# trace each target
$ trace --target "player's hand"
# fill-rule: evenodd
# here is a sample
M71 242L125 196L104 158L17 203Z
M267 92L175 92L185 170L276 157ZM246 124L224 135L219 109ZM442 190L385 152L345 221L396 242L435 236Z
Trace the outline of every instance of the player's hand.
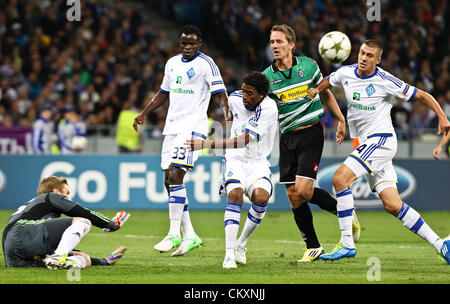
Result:
M337 127L336 130L336 142L340 144L342 143L345 137L346 131L346 123L344 122L338 121Z
M124 211L119 211L121 212L117 212L115 216L111 219L112 225L112 227L103 229L104 232L108 232L118 230L128 219L131 215L128 213Z
M319 91L315 88L310 88L309 90L308 88L307 94L307 98L311 100L316 96L317 93L318 95Z
M437 133L438 135L441 134L444 136L448 135L447 134L450 130L450 123L447 118L446 116L445 119L439 119L438 133Z
M439 155L441 151L442 148L439 146L437 146L433 151L432 153L434 158L438 160L439 159Z
M137 116L136 116L134 120L133 127L136 130L134 131L138 131L138 126L142 126L144 122L145 118L144 114L142 113Z
M205 140L199 139L190 139L192 140L187 140L185 141L185 145L187 146L189 151L194 151L203 149Z

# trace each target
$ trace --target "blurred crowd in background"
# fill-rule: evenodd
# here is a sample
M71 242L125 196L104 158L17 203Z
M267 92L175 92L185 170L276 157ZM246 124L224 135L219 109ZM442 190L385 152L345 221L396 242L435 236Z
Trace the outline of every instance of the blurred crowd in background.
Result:
M120 1L81 0L81 22L68 22L66 18L67 6L64 0L9 0L0 2L0 127L31 126L39 119L41 110L51 108L55 134L68 109L76 113L78 122L84 124L88 135L93 132L95 126L116 125L121 111L139 112L145 105L144 101L159 90L166 60L178 52L177 45L172 42L179 37L167 37L166 31L155 31L150 23L145 22L141 12ZM448 1L381 1L381 22L368 22L366 15L366 1L296 0L211 0L168 1L150 0L144 4L179 27L187 23L195 24L201 29L207 46L221 51L220 55L214 57L229 92L239 88L241 77L224 60L233 60L247 70L262 70L273 61L268 40L273 24L285 23L295 28L297 36L296 55L307 55L317 60L325 77L338 67L320 60L316 46L323 34L336 29L347 34L352 42L353 50L347 62L355 63L360 42L370 38L380 39L384 46L382 67L403 80L432 94L450 118L450 103ZM398 129L400 140L418 136L424 129L437 127L437 120L427 107L419 103L402 103L397 101L392 111L394 124ZM167 104L150 115L147 124L153 127L147 136L160 138L168 106ZM208 114L218 121L224 119L219 105L211 104ZM321 121L328 128L333 128L335 120L327 111ZM335 95L345 113L345 101L339 93Z

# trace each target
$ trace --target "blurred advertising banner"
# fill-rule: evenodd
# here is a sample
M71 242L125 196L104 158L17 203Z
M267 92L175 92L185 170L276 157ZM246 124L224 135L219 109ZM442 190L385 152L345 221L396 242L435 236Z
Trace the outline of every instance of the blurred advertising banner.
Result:
M143 155L86 155L52 156L14 155L0 155L0 209L14 209L37 195L36 189L40 180L44 177L52 175L67 177L72 199L88 208L99 209L133 209L168 210L168 196L163 183L165 174L160 168L160 157ZM393 160L398 176L398 188L401 199L418 210L450 210L450 161L424 160ZM223 210L226 205L226 198L219 195L219 188L222 181L221 157L202 157L196 162L194 170L187 173L185 178L190 210ZM370 191L365 178L361 178L352 183L352 190L358 210L382 210L382 205L377 194ZM332 176L343 160L326 158L321 161L316 185L335 195L332 183ZM272 178L274 189L269 208L273 210L291 210L285 191L285 186L278 183L279 175L278 165L272 168ZM316 205L311 205L313 210L319 210ZM247 209L250 203L246 198Z
M26 154L31 153L31 145L32 127L27 127L16 126L14 127L0 127L0 154Z

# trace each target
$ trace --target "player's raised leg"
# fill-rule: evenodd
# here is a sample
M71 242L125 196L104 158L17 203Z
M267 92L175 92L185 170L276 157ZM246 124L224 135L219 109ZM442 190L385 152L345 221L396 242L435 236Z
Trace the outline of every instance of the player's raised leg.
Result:
M450 255L449 251L450 247L450 241L445 241L438 236L429 226L415 209L403 202L402 202L395 184L391 182L385 182L384 184L377 187L384 187L378 190L385 209L389 213L395 216L402 221L404 226L430 243L441 257L450 265Z
M46 267L50 269L57 269L61 268L66 269L74 267L77 268L84 268L85 264L84 261L80 261L69 259L69 254L79 243L84 236L90 231L91 223L88 219L76 217L72 219L72 224L66 228L62 234L56 233L51 233L51 237L58 238L60 234L60 240L58 245L53 254L47 256L44 260ZM48 222L47 225L47 229L49 229L53 232L58 230L58 226L62 228L69 219L55 219Z

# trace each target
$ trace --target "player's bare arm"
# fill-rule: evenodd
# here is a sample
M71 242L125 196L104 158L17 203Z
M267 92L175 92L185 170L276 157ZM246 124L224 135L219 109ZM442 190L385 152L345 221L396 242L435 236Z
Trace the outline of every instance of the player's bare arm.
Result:
M307 94L307 95L309 99L313 99L317 93L318 94L332 87L327 78L326 77L314 88L312 88L308 89Z
M143 111L136 117L133 124L133 128L137 131L138 131L138 126L142 126L148 113L155 110L156 109L167 101L169 100L169 95L161 92L162 91L158 91L155 95L150 101L146 100L147 104Z
M440 134L447 135L450 129L450 123L447 118L447 117L438 103L434 98L434 97L427 93L419 89L418 88L415 98L415 100L420 101L422 101L435 112L439 120L438 130L437 134Z
M319 92L319 94L321 101L325 103L334 115L336 118L338 122L336 130L336 142L340 144L342 143L345 137L346 131L346 122L344 117L340 109L334 96L329 89L324 89Z
M231 121L233 120L233 116L229 107L228 102L228 97L226 93L227 92L219 92L219 93L212 95L211 98L214 104L218 104L222 105L222 107L224 114L225 121Z
M185 144L190 151L200 150L205 148L212 149L242 148L246 146L250 141L250 136L247 132L239 136L230 138L223 140L204 140L198 139L186 140Z
M439 155L442 149L450 139L450 132L448 132L447 135L442 136L442 137L438 145L434 148L432 153L434 158L437 159L439 159Z

